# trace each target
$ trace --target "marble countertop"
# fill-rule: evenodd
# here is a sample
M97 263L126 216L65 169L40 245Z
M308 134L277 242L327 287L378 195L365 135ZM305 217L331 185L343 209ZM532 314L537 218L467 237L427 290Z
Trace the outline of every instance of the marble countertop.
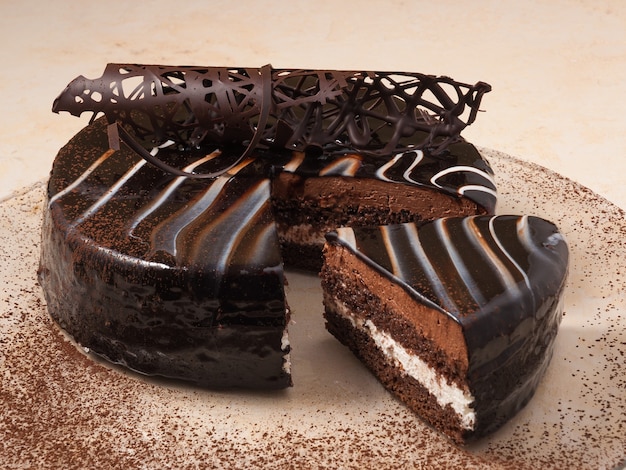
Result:
M479 146L491 148L543 165L585 185L621 207L626 208L625 174L626 166L626 116L623 105L626 95L626 3L616 0L497 2L478 0L470 6L460 1L433 2L375 1L229 1L135 2L26 1L1 3L0 12L1 51L4 74L0 89L3 117L0 144L0 200L46 177L57 151L88 119L50 113L52 101L75 75L98 78L107 62L153 63L179 65L274 66L284 68L361 69L413 71L449 76L469 84L481 80L492 84L494 90L485 97L479 118L463 135Z

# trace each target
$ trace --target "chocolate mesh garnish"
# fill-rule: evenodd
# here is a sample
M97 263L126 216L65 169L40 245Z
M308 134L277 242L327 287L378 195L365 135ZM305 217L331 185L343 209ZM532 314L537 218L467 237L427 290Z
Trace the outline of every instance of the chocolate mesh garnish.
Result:
M110 123L111 143L114 149L119 124L119 136L145 158L156 164L162 164L146 150L169 143L188 148L200 148L204 146L237 144L245 147L242 158L256 147L275 147L303 151L317 148L329 153L357 152L364 155L385 156L404 151L428 148L435 156L460 137L461 131L475 120L483 94L492 88L482 81L474 85L463 84L448 78L407 72L373 72L273 69L268 65L262 68L178 67L151 65L108 64L101 78L93 80L80 76L73 80L54 102L53 112L66 111L79 117L83 112L93 112L93 119L102 112ZM186 174L166 165L163 169L179 174Z

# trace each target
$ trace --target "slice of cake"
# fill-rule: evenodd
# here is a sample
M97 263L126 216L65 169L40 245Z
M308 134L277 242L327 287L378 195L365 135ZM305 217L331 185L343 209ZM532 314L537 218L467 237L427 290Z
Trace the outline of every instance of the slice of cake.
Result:
M54 112L92 113L92 122L61 149L53 164L44 212L39 278L52 318L84 348L141 373L191 381L209 387L283 388L291 385L288 331L290 311L285 300L283 262L321 266L322 233L343 224L365 225L403 221L421 221L443 216L491 213L497 196L490 167L473 146L460 137L459 132L474 120L483 94L491 89L487 84L465 85L447 78L408 73L280 70L213 67L180 67L109 64L101 78L93 80L81 76L72 81L53 103Z
M386 388L431 425L459 443L482 436L498 428L526 404L533 394L549 362L562 312L561 297L568 267L568 251L565 241L553 224L537 217L517 216L478 216L461 218L445 218L419 227L415 224L401 224L371 228L341 228L327 236L324 265L321 273L327 329L361 359Z

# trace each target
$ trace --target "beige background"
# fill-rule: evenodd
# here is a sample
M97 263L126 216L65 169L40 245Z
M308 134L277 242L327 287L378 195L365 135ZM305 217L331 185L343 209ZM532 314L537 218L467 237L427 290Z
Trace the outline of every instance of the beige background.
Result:
M611 1L381 1L161 1L120 2L0 0L0 55L3 73L0 82L0 202L0 241L4 249L0 270L0 347L0 397L0 462L42 468L89 468L113 466L157 468L212 462L221 467L255 468L260 461L299 467L358 468L399 468L429 464L436 468L612 468L626 456L624 345L626 341L626 253L624 212L566 180L487 151L502 181L502 210L550 217L566 232L572 253L564 319L551 366L531 404L499 432L471 449L457 449L421 424L385 391L323 328L319 286L307 277L290 273L289 300L297 309L290 330L296 386L282 395L226 394L166 386L98 365L61 338L42 305L41 292L34 279L38 261L43 185L58 149L89 120L50 113L53 100L76 75L99 78L107 62L256 66L414 71L451 76L463 82L487 81L494 87L483 101L484 114L464 134L471 142L546 166L588 187L625 209L626 129L626 1ZM19 197L10 196L31 185L35 188Z
M0 6L0 29L3 78L0 82L0 103L3 116L0 144L0 199L47 176L57 150L88 120L50 113L52 101L75 75L98 78L107 62L122 62L205 65L258 66L269 63L276 67L393 70L448 75L463 82L487 81L494 88L481 105L486 112L463 134L477 145L492 148L544 165L587 186L626 209L626 192L622 188L626 166L626 1L518 1L352 1L182 1L102 2L29 0L18 2L1 1Z

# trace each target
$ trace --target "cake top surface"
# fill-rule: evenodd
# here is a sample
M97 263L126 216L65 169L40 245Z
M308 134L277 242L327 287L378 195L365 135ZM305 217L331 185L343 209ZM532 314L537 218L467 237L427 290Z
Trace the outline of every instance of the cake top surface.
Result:
M227 213L243 223L250 218L240 212L247 206L255 213L268 213L262 219L268 227L272 223L269 216L271 195L270 182L273 174L280 171L294 173L305 177L316 176L369 179L424 187L456 197L464 195L479 204L488 212L493 211L496 201L495 184L490 166L469 143L454 143L437 158L421 150L400 153L390 158L372 157L368 159L356 154L332 154L319 156L286 150L255 150L251 156L239 161L239 147L217 145L211 150L163 148L154 154L187 171L206 168L211 172L225 163L230 166L228 171L211 179L199 179L172 175L147 162L125 145L113 153L108 148L106 119L98 119L80 132L61 149L53 167L49 183L49 207L62 213L67 224L83 236L92 237L107 247L147 262L156 262L171 266L197 258L202 252L196 250L204 239L209 240L213 224L209 223L215 216L224 221ZM261 219L253 218L251 223L259 224ZM206 252L200 257L207 262ZM206 246L218 246L207 241Z

